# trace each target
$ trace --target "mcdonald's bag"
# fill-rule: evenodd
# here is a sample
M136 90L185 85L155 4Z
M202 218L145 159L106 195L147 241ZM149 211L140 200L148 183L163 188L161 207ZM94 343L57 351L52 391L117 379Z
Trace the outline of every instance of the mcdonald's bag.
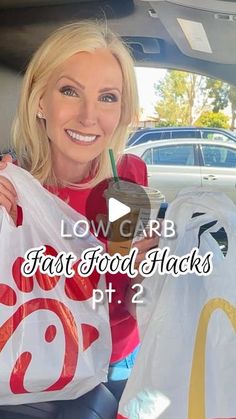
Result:
M145 304L137 307L142 339L141 349L138 355L137 360L122 397L119 408L120 418L139 419L231 419L236 417L236 287L235 283L236 261L235 253L236 245L236 207L226 194L203 188L185 188L169 206L166 213L166 219L175 221L176 238L163 238L159 247L169 246L171 255L186 256L196 247L203 258L207 252L212 252L212 271L205 275L198 275L194 273L183 273L178 276L157 273L151 278L146 278L143 283L147 295L153 294L153 300L150 304L146 315L147 308ZM215 233L219 230L223 234L221 243L217 243ZM154 285L154 281L160 285Z
M94 271L88 278L81 278L76 270L83 250L100 244L90 232L85 238L64 239L60 234L61 220L71 227L83 217L58 198L43 188L30 174L16 166L9 164L0 174L9 179L14 185L23 214L23 225L16 227L4 208L0 206L0 381L0 405L11 404L20 404L63 399L73 399L89 391L99 383L106 380L111 350L111 340L107 303L101 304L94 310L92 306L93 288L105 289L105 279ZM45 256L58 256L61 251L76 256L73 266L74 274L51 275L38 268L32 276L24 276L21 269L27 250L43 247Z

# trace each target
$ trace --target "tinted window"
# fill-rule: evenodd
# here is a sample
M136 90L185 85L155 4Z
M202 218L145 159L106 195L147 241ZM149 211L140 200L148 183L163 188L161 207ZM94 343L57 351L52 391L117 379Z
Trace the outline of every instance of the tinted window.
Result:
M223 167L227 168L234 167L236 168L236 150L231 149L227 147L215 146L206 145L202 145L203 158L205 166L214 167Z
M198 130L175 130L177 131L172 131L172 138L176 139L181 138L200 138L200 131Z
M194 165L194 150L193 145L186 145L182 144L184 145L169 146L165 146L153 148L153 164L162 165Z
M171 132L169 131L163 131L161 134L161 139L170 139L171 137Z
M134 132L131 134L130 135L128 140L128 144L129 146L133 144L138 139L140 135L140 134L139 130L138 132Z
M140 132L140 137L135 140L135 142L133 142L133 145L137 145L145 142L158 140L161 139L161 132L154 132L150 133L145 133L141 134Z

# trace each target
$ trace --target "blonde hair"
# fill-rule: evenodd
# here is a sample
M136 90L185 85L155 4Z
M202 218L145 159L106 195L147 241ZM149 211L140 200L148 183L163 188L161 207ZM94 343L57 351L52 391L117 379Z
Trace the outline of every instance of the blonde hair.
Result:
M53 71L66 60L76 53L84 51L91 52L99 48L108 48L118 61L122 70L123 80L121 115L119 123L110 141L109 147L113 149L116 162L124 150L128 135L128 127L136 123L138 116L138 95L133 61L128 49L118 37L102 23L86 20L64 26L55 31L41 46L34 55L28 67L23 80L22 91L17 114L12 129L13 144L20 166L26 169L43 184L60 185L53 172L50 143L47 136L44 123L37 116L39 101L46 89L48 81ZM108 150L104 150L94 163L94 178L89 182L78 186L83 188L96 185L102 180L111 176L111 171Z

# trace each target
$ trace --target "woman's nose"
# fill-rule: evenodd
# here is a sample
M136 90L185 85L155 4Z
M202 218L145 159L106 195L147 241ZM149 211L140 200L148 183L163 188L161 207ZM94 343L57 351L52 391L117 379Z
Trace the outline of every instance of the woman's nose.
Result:
M97 115L96 104L92 101L85 101L81 104L79 114L79 120L82 125L86 127L93 126L96 124L97 119Z

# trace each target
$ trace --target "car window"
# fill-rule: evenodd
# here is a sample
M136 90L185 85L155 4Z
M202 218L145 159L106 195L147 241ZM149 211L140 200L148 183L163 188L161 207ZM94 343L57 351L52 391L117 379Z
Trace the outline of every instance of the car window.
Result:
M200 131L196 130L175 130L177 131L172 131L172 137L173 139L184 138L200 138Z
M150 133L140 133L140 138L136 139L134 143L133 141L133 145L137 145L146 142L153 141L161 139L161 132L154 132Z
M204 132L206 131L202 131L202 137L203 139L212 140L227 141L234 142L234 140L230 139L231 138L224 134L219 132L210 131Z
M146 152L142 155L142 159L147 163L145 164L150 164L148 165L152 164L152 150L150 147L149 149L145 151Z
M220 146L202 145L203 158L204 164L205 166L218 167L223 167L227 168L234 167L236 168L236 150L226 147Z
M194 165L194 150L193 145L187 145L181 144L183 145L164 146L153 148L153 156L152 158L153 164L162 165L177 165L175 166L182 165Z
M171 135L171 131L163 131L161 134L161 139L168 139L172 138Z

